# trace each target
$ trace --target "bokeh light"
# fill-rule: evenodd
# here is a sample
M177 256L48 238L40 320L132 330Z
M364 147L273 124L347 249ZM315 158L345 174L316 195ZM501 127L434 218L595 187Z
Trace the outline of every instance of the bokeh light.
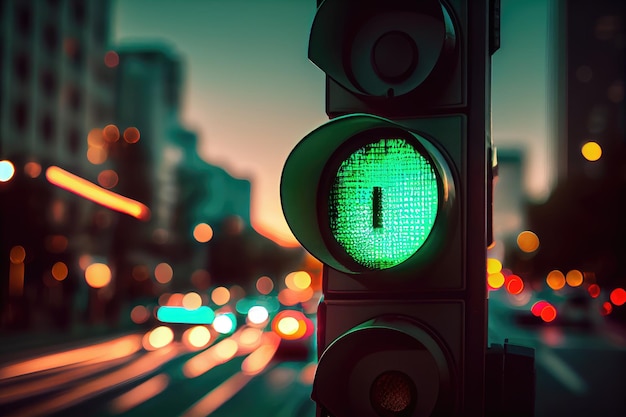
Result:
M554 290L558 290L563 288L566 284L566 280L565 276L561 271L557 270L552 270L554 271L549 272L546 278L546 282L549 287Z
M501 272L502 268L502 263L498 259L492 258L488 258L487 261L487 273L490 274L495 274Z
M52 267L51 272L54 279L58 281L63 281L68 275L68 269L67 265L63 262L56 262Z
M577 270L571 270L567 273L566 277L566 281L569 286L573 287L577 287L583 284L583 274L581 271Z
M168 283L172 280L173 276L173 270L171 266L164 262L160 263L155 267L154 274L156 281L162 284Z
M102 263L94 263L85 268L85 278L88 285L94 288L100 288L104 287L110 283L111 279L111 270L106 264Z
M497 289L501 288L504 284L505 283L505 279L504 275L500 272L496 272L496 273L489 274L487 278L487 282L488 286L492 289Z
M534 303L531 307L531 313L536 316L541 318L545 322L550 322L556 319L557 314L557 310L552 304L545 300L541 300Z
M119 64L119 55L114 51L107 51L104 57L104 61L105 65L109 68L113 68L118 66Z
M216 305L220 306L225 304L229 302L230 300L231 295L229 290L225 287L216 287L211 293L211 299Z
M103 164L107 160L108 154L106 149L97 147L89 147L86 156L88 161L94 165L98 165Z
M4 160L0 161L0 182L6 182L10 180L13 176L15 172L15 169L13 163L7 160Z
M165 302L161 305L182 307L183 305L183 301L184 295L181 293L171 293L173 294L168 294L168 295L165 301Z
M616 289L612 290L609 297L612 303L617 306L620 306L626 303L626 290L623 288L614 288Z
M536 302L531 306L531 313L535 316L539 317L542 309L550 303L544 300L540 300Z
M93 260L92 256L88 254L83 254L79 257L78 264L79 262L79 267L84 271L91 264Z
M259 293L265 295L271 293L274 287L274 283L272 279L270 277L266 276L261 276L263 277L258 278L256 282L256 288Z
M518 247L524 252L531 253L537 250L539 246L539 239L537 235L531 231L523 231L518 235L517 240Z
M20 245L17 245L12 247L9 253L9 258L11 262L16 264L24 262L26 256L26 252L24 247Z
M269 313L267 309L263 306L256 305L250 308L247 315L249 321L254 324L261 324L265 322L269 317Z
M118 184L119 178L117 174L114 170L108 169L101 171L98 175L97 180L100 185L104 188L109 189L114 188Z
M108 124L102 131L102 136L105 141L111 143L118 141L120 137L120 133L118 128L117 126L113 124Z
M183 307L189 310L192 310L197 309L202 306L202 300L201 295L195 292L189 292L183 296L182 301L181 303Z
M173 341L174 337L173 330L166 326L159 326L154 329L150 332L147 340L149 345L150 346L143 346L147 348L158 349L164 347L168 345Z
M25 163L24 170L25 174L31 178L37 178L41 173L42 172L42 168L40 164L36 162L32 161Z
M279 320L277 324L277 327L281 335L291 336L295 334L299 330L300 326L297 319L291 316L287 316Z
M124 140L128 143L132 144L138 142L140 138L140 134L139 130L135 127L129 127L124 130L123 135Z
M234 331L236 327L236 320L233 314L229 313L224 313L226 314L221 314L216 316L212 324L214 329L219 333L224 334L228 334Z
M602 148L598 143L593 141L589 141L584 144L581 149L581 154L582 152L583 157L589 161L596 161L600 159L602 155Z
M194 227L193 236L198 242L203 243L210 241L213 236L214 232L210 225L204 223L200 223Z
M149 310L145 306L141 305L137 305L131 310L130 315L131 320L136 324L142 324L148 321L151 315Z
M211 334L208 327L199 325L201 326L195 326L189 329L184 333L183 338L184 341L193 347L197 348L201 348L205 346L210 342L211 338Z
M272 321L272 330L280 337L287 340L295 340L311 336L314 331L314 326L312 321L301 312L294 310L283 310L274 317Z
M541 319L545 322L551 322L555 320L557 316L557 312L556 308L552 305L548 304L541 309L540 315Z
M516 295L521 294L524 289L524 283L522 279L518 276L513 274L509 274L505 279L505 287L507 291L511 294Z
M591 284L587 289L589 294L592 298L596 298L600 295L601 291L600 287L596 284Z
M292 290L297 291L305 290L307 288L311 285L311 277L308 272L304 271L296 271L291 273L286 276L285 281L286 286Z

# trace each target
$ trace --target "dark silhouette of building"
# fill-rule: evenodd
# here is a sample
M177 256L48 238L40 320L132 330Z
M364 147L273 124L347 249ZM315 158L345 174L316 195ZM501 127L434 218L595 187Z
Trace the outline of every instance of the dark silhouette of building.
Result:
M528 212L530 228L540 236L541 246L532 263L534 275L541 277L554 268L567 272L576 269L584 273L587 284L595 282L608 291L615 287L626 285L624 278L626 245L626 221L624 215L626 210L626 142L624 131L624 27L626 23L625 2L606 0L590 2L579 0L558 2L559 18L555 48L559 53L555 102L557 110L556 128L558 140L558 183L549 199L543 204L530 206ZM590 154L583 150L583 144L595 142L596 154Z

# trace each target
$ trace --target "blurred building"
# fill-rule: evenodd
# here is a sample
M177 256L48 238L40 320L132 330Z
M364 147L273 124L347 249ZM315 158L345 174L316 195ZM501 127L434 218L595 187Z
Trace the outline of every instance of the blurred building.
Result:
M108 1L89 2L79 1L37 1L5 0L0 6L0 50L2 65L0 69L0 128L3 156L8 157L16 154L39 160L48 159L58 163L71 164L74 169L91 169L85 156L87 149L86 132L94 126L101 126L111 121L113 99L112 74L103 61L109 45L109 32L110 6Z
M626 13L626 2L607 0L589 2L582 0L554 2L557 24L553 38L557 53L555 80L556 92L553 103L558 152L558 183L549 199L543 204L529 206L528 217L530 226L540 237L540 248L534 260L535 275L540 279L550 271L556 269L566 273L571 270L579 270L584 274L586 284L596 283L606 290L625 285L626 219L623 214L626 210L626 142L624 130L624 60Z
M517 251L516 238L527 226L526 215L523 208L528 201L528 197L523 186L524 176L524 163L525 153L520 148L505 148L497 147L497 174L493 191L493 216L492 220L493 236L496 244L489 249L489 256L503 261Z
M493 226L494 236L496 240L503 240L507 241L516 236L526 227L526 215L522 209L527 200L527 196L524 192L523 182L524 180L524 153L521 149L511 148L502 148L498 147L497 152L498 168L498 174L494 189L494 201Z
M255 279L262 273L278 277L302 259L302 251L289 251L258 235L250 225L251 181L231 176L225 169L204 162L197 154L197 136L180 122L180 113L184 65L175 50L159 42L110 46L110 2L74 0L9 0L0 3L0 161L11 161L16 172L0 185L0 327L22 329L53 324L66 328L80 320L89 324L106 321L115 324L124 305L133 298L194 285L193 276L207 277L217 269L222 282ZM150 218L137 218L112 210L52 184L45 174L50 166L59 167L104 189L144 204L150 211ZM216 238L197 237L195 231L199 223L209 227ZM88 273L92 264L99 264L101 274L99 283L91 282Z
M31 321L31 311L37 311L36 306L59 312L51 315L63 324L69 322L74 293L84 285L75 255L76 247L88 252L103 252L108 244L106 239L83 240L86 232L97 233L111 221L107 213L98 216L98 206L51 184L43 177L47 168L53 164L92 181L106 165L94 166L86 157L88 149L87 133L94 127L110 123L113 115L113 74L105 64L104 58L109 46L110 1L86 2L78 0L54 1L37 1L7 0L0 3L0 141L0 160L9 160L15 165L15 174L11 180L0 184L0 220L2 228L0 255L0 305L4 306L2 313L2 325L27 326ZM12 265L6 265L10 250L21 246L26 253L20 279L11 274ZM53 278L52 265L62 262L68 269L66 276Z
M222 168L208 163L199 156L197 149L197 135L193 132L182 128L172 132L172 143L180 147L183 154L183 162L180 166L181 177L182 181L181 188L188 188L187 194L195 193L198 197L198 202L189 209L193 224L205 222L217 228L224 218L228 216L238 216L246 226L250 227L251 182L246 179L235 178Z
M173 287L189 286L191 274L208 265L206 242L194 240L194 228L203 222L220 234L220 225L225 218L235 216L243 222L243 227L250 227L250 181L232 177L222 168L209 164L198 156L196 134L184 127L180 119L181 94L183 82L183 63L173 48L162 42L143 42L121 45L116 49L119 59L116 69L117 74L115 120L121 132L135 127L140 133L140 140L130 143L123 139L115 143L112 156L118 166L119 178L118 192L138 199L151 207L152 217L148 223L138 223L128 219L119 219L114 248L122 285L134 286L131 270L139 264L147 264L150 270L159 263L166 263L174 269ZM132 288L122 292L136 293Z
M554 30L553 42L556 53L556 92L554 99L558 145L558 169L560 182L575 178L597 178L607 175L626 175L622 159L615 158L617 152L622 156L626 141L624 130L624 73L626 5L623 1L603 0L590 2L583 0L561 0L555 3L557 21ZM596 160L587 160L581 151L584 144L590 141L597 142L604 151L603 156Z

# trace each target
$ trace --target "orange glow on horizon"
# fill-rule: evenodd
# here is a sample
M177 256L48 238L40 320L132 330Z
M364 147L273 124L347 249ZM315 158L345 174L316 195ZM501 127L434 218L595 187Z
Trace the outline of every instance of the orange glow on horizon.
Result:
M296 239L291 232L279 230L275 228L271 228L267 226L261 225L256 222L252 221L252 226L255 231L265 237L271 240L277 244L283 247L290 248L294 248L301 247L300 243Z
M46 171L46 177L50 183L62 188L110 209L130 215L142 221L147 221L150 217L150 211L148 207L141 203L103 188L56 166L50 166Z

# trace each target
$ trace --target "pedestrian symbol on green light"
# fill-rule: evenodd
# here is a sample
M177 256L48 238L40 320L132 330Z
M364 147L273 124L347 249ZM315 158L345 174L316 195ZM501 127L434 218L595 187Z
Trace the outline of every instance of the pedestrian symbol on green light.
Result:
M386 138L360 147L340 163L330 188L328 203L329 225L333 236L337 242L356 263L372 270L386 269L400 264L416 253L425 242L433 228L439 207L439 184L431 161L421 154L413 143L401 138Z

